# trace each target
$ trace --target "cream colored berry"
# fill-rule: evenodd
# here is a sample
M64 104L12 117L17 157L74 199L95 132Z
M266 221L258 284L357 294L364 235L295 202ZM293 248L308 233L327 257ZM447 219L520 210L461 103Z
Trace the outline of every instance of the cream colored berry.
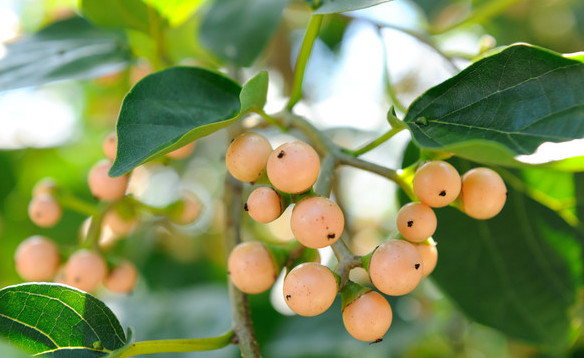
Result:
M190 143L185 145L184 146L177 149L166 154L167 157L177 160L186 158L187 157L192 154L194 150L196 145L194 141Z
M62 216L62 210L58 202L49 194L42 194L34 197L29 204L28 211L29 216L32 222L41 227L51 227L57 224L60 220Z
M192 223L200 216L202 209L202 205L198 197L193 193L189 191L185 191L180 201L178 211L176 215L171 218L176 224L183 225L187 225Z
M114 161L116 156L117 150L117 136L115 131L111 131L113 132L108 133L104 139L102 143L102 150L104 154L110 161Z
M369 265L369 272L371 280L377 289L386 294L394 296L404 295L412 291L419 283L423 275L423 263L422 258L413 244L403 240L389 240L378 247L373 253Z
M401 235L407 240L415 242L422 242L434 234L437 226L437 219L433 210L425 204L418 202L414 202L404 205L398 212L396 219L397 228Z
M60 258L57 245L51 240L43 236L35 235L21 242L15 253L15 267L17 272L24 280L31 281L44 281L51 280L57 273L59 266Z
M91 169L88 176L88 182L90 190L95 197L101 200L110 201L120 200L125 194L128 181L128 176L110 177L108 173L111 167L111 162L107 161L101 161L94 165Z
M318 177L320 169L320 160L318 155L314 149L309 145L303 142L298 141L294 141L283 144L274 150L269 156L266 169L268 177L273 186L279 190L288 193L300 193L309 190L316 181Z
M374 342L382 339L385 334L388 330L392 322L392 311L390 306L386 299L379 293L374 291L370 291L361 295L345 307L342 314L344 326L351 336L359 340L364 341Z
M261 242L252 241L242 243L236 246L229 255L228 262L228 273L232 282L237 288L243 292L253 294L264 292L272 286L278 275L275 264L267 248Z
M111 208L104 216L103 221L103 225L109 227L114 235L117 237L125 237L132 233L138 223L136 217L125 217L115 208Z
M336 203L327 198L317 196L313 196L302 200L295 205L293 209L290 223L292 231L295 237L302 245L312 248L322 248L331 245L339 239L344 229L344 216L342 211Z
M438 254L436 244L433 239L430 238L427 242L418 243L414 245L421 256L423 264L423 277L426 277L432 273L436 266L438 258Z
M44 194L54 196L57 190L58 190L58 186L54 179L50 178L44 178L35 184L35 185L32 191L32 196L33 198L41 195Z
M303 316L316 316L326 311L333 303L337 294L338 290L336 278L330 269L318 263L310 262L301 264L290 271L284 280L283 287L283 291L284 299L289 308L296 313Z
M281 199L279 194L271 187L263 186L255 189L251 192L243 208L247 211L251 218L260 223L268 223L273 221L281 215L282 211Z
M138 272L135 266L131 262L126 260L121 263L113 268L104 281L104 286L109 290L113 292L123 294L127 294L131 292L134 288L138 278Z
M252 132L248 132L240 135L231 143L227 150L225 160L227 169L232 176L243 182L255 182L266 167L269 155L272 151L271 145L267 139L261 135Z
M76 252L70 257L65 266L64 272L65 276L65 281L70 285L83 291L90 292L94 291L100 285L107 275L107 265L99 253L84 249Z
M461 179L456 169L449 163L442 161L430 161L421 166L417 171L413 180L413 187L416 195L420 201L431 207L443 207L449 204L457 198L461 189Z
M467 215L476 219L489 219L497 215L502 209L506 201L507 195L507 190L504 182L498 173L488 168L481 167L472 169L463 175L462 180L462 200L464 211Z

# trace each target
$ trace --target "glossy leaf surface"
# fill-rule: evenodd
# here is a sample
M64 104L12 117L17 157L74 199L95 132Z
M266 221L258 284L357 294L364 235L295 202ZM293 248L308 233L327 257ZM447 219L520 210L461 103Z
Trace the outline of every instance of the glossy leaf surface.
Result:
M319 14L329 14L350 11L356 10L373 6L382 3L390 1L391 0L364 0L360 1L350 0L322 0L320 6L313 12Z

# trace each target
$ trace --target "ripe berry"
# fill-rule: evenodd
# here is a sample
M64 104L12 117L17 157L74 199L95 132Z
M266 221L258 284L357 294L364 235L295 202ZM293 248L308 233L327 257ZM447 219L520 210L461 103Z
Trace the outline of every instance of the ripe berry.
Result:
M373 253L369 265L370 278L377 289L386 294L394 296L404 295L412 291L419 283L423 275L423 263L422 258L413 244L403 240L389 240L382 244Z
M166 156L172 159L179 160L179 159L183 159L187 157L194 151L195 147L195 142L192 142L188 144L175 150L168 153L166 153Z
M490 219L499 213L502 209L505 203L507 196L507 190L504 182L498 173L488 168L474 168L465 173L462 178L462 200L464 211L467 215L476 219Z
M57 245L51 240L42 236L35 235L21 242L15 253L15 267L18 274L24 279L28 281L43 281L50 280L57 274L60 259Z
M100 161L91 168L88 177L88 181L89 187L93 195L100 200L113 201L120 199L125 195L128 180L127 176L114 177L110 177L108 173L111 167L111 162L107 161Z
M227 169L233 177L243 182L254 182L260 175L265 168L269 156L272 151L272 147L267 139L261 135L252 132L248 132L240 135L231 143L227 150L225 160Z
M104 154L110 161L114 161L117 151L117 136L115 131L113 131L108 134L104 139L102 143L102 150Z
M414 202L404 205L398 212L396 220L398 230L405 239L415 242L422 242L434 234L437 224L437 220L436 216L431 208L425 204L418 202Z
M296 239L303 245L310 248L322 248L331 245L339 239L344 229L344 217L343 213L337 204L328 198L314 196L302 200L295 205L293 209L290 223L292 231Z
M272 286L278 275L275 264L267 248L260 242L253 241L241 243L234 248L230 254L228 260L228 273L234 285L243 292L252 294L264 292Z
M333 303L338 291L336 278L328 267L313 262L301 264L290 271L284 280L283 287L283 293L285 301L289 308L299 315L306 316L316 316L326 311Z
M361 295L345 307L342 314L344 325L349 334L355 338L362 341L368 341L372 342L380 340L385 334L391 325L392 319L392 311L390 306L386 299L380 294L374 291L370 291Z
M251 192L244 207L252 219L261 223L268 223L273 221L281 215L282 211L282 207L279 194L271 187L263 186L255 189Z
M107 275L107 266L100 254L89 250L83 249L73 254L66 263L64 271L65 277L65 281L70 285L83 291L90 292L95 290Z
M181 225L185 225L193 223L197 219L201 213L202 205L198 197L193 193L189 191L184 191L183 196L178 204L178 210L175 215L172 215L171 220L175 223Z
M109 227L113 233L118 237L126 237L133 231L136 226L137 221L135 217L125 217L115 208L111 208L104 216L103 221L103 225Z
M300 193L306 191L311 188L318 178L320 167L320 162L319 157L315 150L309 145L303 142L297 141L293 141L282 145L277 148L270 154L266 168L268 177L273 186L279 190L288 193Z
M34 197L29 204L28 211L29 216L32 222L41 227L51 227L58 223L62 215L62 209L56 200L50 194L41 194L41 195Z
M433 239L430 238L427 242L418 243L414 245L421 256L423 264L423 277L427 277L428 275L432 273L435 268L437 263L438 255L436 244Z
M104 282L104 286L109 290L116 293L125 294L130 293L133 289L137 281L138 277L138 272L135 266L131 262L126 260L121 263L112 269L112 270L106 278Z
M413 183L414 192L420 201L431 207L443 207L449 204L456 199L460 192L461 188L461 179L456 169L448 163L443 161L430 161L419 168L414 176Z

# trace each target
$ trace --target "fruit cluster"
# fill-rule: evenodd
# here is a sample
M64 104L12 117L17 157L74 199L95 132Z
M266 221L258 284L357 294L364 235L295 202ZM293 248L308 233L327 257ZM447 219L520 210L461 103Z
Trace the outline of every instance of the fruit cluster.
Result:
M135 199L132 195L127 193L129 176L111 177L108 174L116 155L117 141L115 133L109 133L103 141L102 149L106 158L95 164L90 170L88 176L89 190L101 203L95 207L94 214L85 221L82 227L82 239L62 266L58 244L45 236L35 235L21 242L15 253L15 267L18 274L27 281L53 281L69 285L88 292L94 291L102 284L109 290L116 293L126 294L132 291L138 279L138 271L131 261L115 256L109 252L117 241L132 234L138 226L141 214L150 215L164 215L175 224L184 225L194 222L201 213L201 203L195 195L186 191L182 198L168 207L162 209L149 207ZM62 214L62 205L71 204L72 199L78 205L80 201L50 179L42 179L34 188L28 210L31 221L38 226L45 228L54 226L60 221ZM184 159L194 151L194 142L166 154L169 159Z
M249 195L244 207L251 218L260 223L268 223L278 218L287 206L294 202L289 225L298 244L283 249L267 243L252 241L242 242L234 248L228 258L228 273L233 284L243 292L252 294L264 292L273 285L283 267L286 271L282 294L285 302L292 311L303 316L314 316L324 312L331 306L340 290L342 301L342 312L345 328L356 339L367 341L380 341L391 325L392 311L388 301L378 292L350 281L320 263L318 256L310 255L303 257L298 252L323 248L335 244L343 233L345 222L344 214L338 205L328 198L316 195L311 189L319 177L320 163L318 153L309 145L299 141L288 142L273 150L268 140L259 134L248 132L237 137L228 148L226 158L227 169L235 179L256 185ZM430 161L420 166L413 179L413 191L419 201L405 204L397 214L396 225L400 234L399 239L388 240L367 255L361 257L362 266L367 270L373 286L384 294L398 296L409 293L434 270L437 262L436 244L432 238L437 226L437 219L432 209L446 206L457 200L465 213L474 218L487 219L496 215L503 207L507 194L504 182L496 172L487 168L474 168L461 177L453 166L443 161Z

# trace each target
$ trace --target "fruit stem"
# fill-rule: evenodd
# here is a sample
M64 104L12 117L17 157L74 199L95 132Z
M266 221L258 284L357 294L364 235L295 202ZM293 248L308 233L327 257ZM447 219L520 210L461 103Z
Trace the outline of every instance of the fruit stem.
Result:
M98 214L98 209L96 205L86 202L78 198L71 193L67 191L62 190L58 190L56 195L56 199L63 208L67 208L88 216L92 216Z
M118 358L133 357L133 356L160 353L206 351L219 349L231 344L235 334L233 330L230 330L220 336L207 338L157 340L136 342L132 344L118 356Z
M111 207L111 203L105 202L101 202L98 207L97 212L91 216L91 221L87 233L86 237L82 245L84 247L89 247L97 252L101 252L99 245L99 240L101 235L102 229L103 219L106 213Z
M228 282L229 295L231 303L233 331L235 332L235 338L239 344L242 357L251 358L260 358L259 347L253 327L247 295L236 288L230 280ZM241 218L241 207L243 206L242 195L242 184L228 174L225 179L224 198L224 204L227 211L225 227L225 244L226 254L228 255L236 245L242 241L240 236Z
M308 25L294 69L294 77L292 89L289 101L286 107L286 111L291 111L295 105L302 97L302 85L305 69L315 41L319 32L323 19L323 15L313 14Z
M377 138L371 142L356 150L352 151L344 150L344 152L355 157L359 156L370 151L374 149L385 142L404 129L404 127L396 127L398 128L393 128L381 136Z

